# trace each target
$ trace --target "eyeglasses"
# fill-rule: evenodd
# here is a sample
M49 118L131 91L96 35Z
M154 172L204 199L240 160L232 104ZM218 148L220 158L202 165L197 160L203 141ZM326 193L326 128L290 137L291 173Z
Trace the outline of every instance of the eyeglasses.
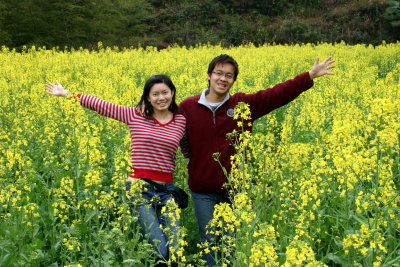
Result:
M233 79L234 75L231 73L225 73L221 71L213 71L212 73L219 77L225 76L225 78L229 79Z

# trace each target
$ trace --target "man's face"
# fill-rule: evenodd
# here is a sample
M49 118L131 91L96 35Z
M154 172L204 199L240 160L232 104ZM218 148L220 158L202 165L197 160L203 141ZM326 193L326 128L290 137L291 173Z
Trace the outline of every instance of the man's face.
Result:
M208 78L210 82L210 93L215 95L221 98L224 97L228 93L234 82L234 70L235 72L234 66L228 63L222 63L216 65L212 73L208 75Z

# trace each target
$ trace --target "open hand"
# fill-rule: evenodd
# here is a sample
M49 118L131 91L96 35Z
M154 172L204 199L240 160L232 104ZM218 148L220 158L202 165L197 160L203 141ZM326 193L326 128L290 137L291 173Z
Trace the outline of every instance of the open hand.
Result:
M61 96L65 96L68 92L68 91L64 89L62 85L57 81L55 82L58 84L49 83L45 85L46 90L47 88L47 93L52 94L50 95Z
M331 60L332 58L332 56L330 56L320 63L319 62L319 57L316 58L316 61L315 61L311 71L309 71L310 78L312 79L320 77L324 75L332 75L336 74L329 71L329 70L336 67L337 66L331 65L331 64L335 62L335 60Z

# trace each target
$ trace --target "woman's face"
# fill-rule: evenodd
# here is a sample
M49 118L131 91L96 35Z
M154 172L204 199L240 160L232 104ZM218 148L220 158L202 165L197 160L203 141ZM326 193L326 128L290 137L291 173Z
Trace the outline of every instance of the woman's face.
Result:
M149 94L147 98L148 100L151 104L153 108L154 112L162 112L167 111L172 101L173 93L172 91L166 84L162 83L157 83L152 86L150 90Z

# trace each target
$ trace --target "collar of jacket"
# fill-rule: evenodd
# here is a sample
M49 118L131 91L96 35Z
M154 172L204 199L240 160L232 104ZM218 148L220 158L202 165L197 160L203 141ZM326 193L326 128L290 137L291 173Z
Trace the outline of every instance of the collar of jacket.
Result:
M211 108L210 103L206 98L207 93L208 95L209 89L210 88L207 88L203 90L198 101L198 103L203 105L207 107L212 111L213 111L212 106ZM226 102L227 102L230 97L229 91L224 99L218 106L214 111L214 112Z

